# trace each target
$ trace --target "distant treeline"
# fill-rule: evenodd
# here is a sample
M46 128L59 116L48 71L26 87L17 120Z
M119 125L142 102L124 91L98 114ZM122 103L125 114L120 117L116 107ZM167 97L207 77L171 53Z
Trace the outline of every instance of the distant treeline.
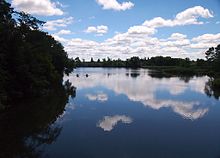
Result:
M99 59L95 61L92 57L90 61L81 60L83 61L81 61L79 57L75 58L75 61L76 67L123 67L136 68L154 66L173 66L186 67L190 67L194 66L210 68L216 71L218 71L219 61L219 51L220 45L219 45L215 48L210 48L206 53L206 60L202 59L198 59L195 61L188 58L182 59L183 58L178 58L164 57L160 56L148 58L140 58L136 56L130 58L126 60L117 59L117 60L109 58L105 59Z
M190 60L189 58L181 59L183 58L175 58L159 56L155 57L147 58L140 58L136 56L130 58L125 60L117 59L117 60L109 58L105 59L106 58L102 59L95 60L91 57L90 61L80 60L80 58L79 57L75 58L75 66L78 67L114 67L121 68L119 67L128 68L145 68L157 70L167 75L207 75L220 77L220 45L218 45L218 46L214 48L214 47L210 48L205 52L206 56L206 57L205 61L204 59Z
M135 56L126 60L116 59L118 60L108 58L106 59L101 59L103 60L97 59L99 60L94 61L92 57L90 61L82 61L77 57L75 60L76 67L120 67L137 68L141 68L151 66L179 66L183 67L198 66L204 66L204 67L208 66L208 62L202 59L198 59L197 61L192 61L188 58L184 59L178 58L164 57L160 56L149 58L140 58L136 56Z

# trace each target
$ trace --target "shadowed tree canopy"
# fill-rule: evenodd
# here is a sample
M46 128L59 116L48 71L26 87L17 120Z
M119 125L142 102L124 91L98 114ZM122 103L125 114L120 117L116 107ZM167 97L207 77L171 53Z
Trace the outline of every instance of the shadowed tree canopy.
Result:
M214 48L214 47L209 48L206 52L206 56L207 60L211 61L220 60L220 43L218 46Z
M67 54L64 50L62 45L51 36L44 32L39 29L45 23L30 15L23 12L18 12L11 8L10 4L4 0L0 0L0 108L4 108L16 99L20 99L28 97L42 96L52 91L56 86L62 86L64 73L68 75L73 69L74 65L74 60L68 58Z
M206 52L206 56L207 60L210 64L211 65L213 70L219 72L220 72L220 68L219 70L220 64L220 43L218 46L214 48L214 47L209 48L208 52L207 50Z

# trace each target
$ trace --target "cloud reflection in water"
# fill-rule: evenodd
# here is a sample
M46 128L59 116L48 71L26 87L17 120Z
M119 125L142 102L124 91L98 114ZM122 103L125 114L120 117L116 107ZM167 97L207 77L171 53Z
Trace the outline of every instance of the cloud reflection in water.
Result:
M123 124L128 124L132 123L132 119L131 118L124 115L117 115L113 116L105 116L102 120L101 119L97 125L97 127L99 127L103 129L105 131L109 132L120 122L125 123Z
M108 95L102 92L98 92L97 94L87 94L85 95L87 99L88 98L90 101L94 101L105 102L108 100Z
M67 78L77 87L78 90L86 88L93 88L99 86L103 86L113 91L117 94L123 94L127 96L129 100L133 101L140 102L145 106L157 110L161 108L171 108L174 112L187 119L195 120L204 116L208 111L208 107L201 106L203 103L196 99L192 100L186 100L172 99L172 97L166 98L159 98L156 96L156 92L163 91L167 92L171 96L176 96L185 94L187 90L200 94L204 94L205 96L204 90L205 84L208 80L208 76L200 77L195 77L187 82L185 82L177 77L167 78L157 79L159 78L153 78L148 75L148 70L144 69L135 70L139 74L136 78L126 74L133 73L134 70L118 69L101 69L98 72L98 70L94 72L90 72L91 74L89 78L78 78L73 75ZM91 100L96 100L105 101L105 97L101 95L86 95ZM77 73L81 73L79 68ZM85 73L86 68L82 71Z

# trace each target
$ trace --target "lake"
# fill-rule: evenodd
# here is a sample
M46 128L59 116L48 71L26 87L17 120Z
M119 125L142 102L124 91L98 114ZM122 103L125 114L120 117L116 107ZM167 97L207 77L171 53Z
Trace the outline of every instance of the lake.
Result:
M208 84L210 79L208 76L192 77L165 77L155 74L149 70L145 69L103 68L77 68L69 77L65 77L65 80L69 80L76 88L76 92L73 96L59 95L44 99L35 104L43 106L39 109L30 108L27 116L20 115L12 118L4 117L0 120L11 120L1 125L0 131L1 141L0 145L4 148L0 148L4 156L21 157L26 157L75 158L220 158L220 102L218 98L212 96L212 91Z

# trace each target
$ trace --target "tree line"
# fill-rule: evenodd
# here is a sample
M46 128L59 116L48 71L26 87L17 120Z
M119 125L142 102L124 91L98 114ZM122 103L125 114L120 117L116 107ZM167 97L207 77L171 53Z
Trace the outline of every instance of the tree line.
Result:
M211 72L220 72L219 66L220 68L220 45L218 45L218 46L214 48L214 47L210 48L205 52L206 56L206 60L203 59L191 60L188 58L183 59L181 58L175 58L159 56L155 57L147 58L140 58L137 56L135 56L125 60L117 59L112 59L108 57L106 60L105 58L101 60L99 59L95 61L92 57L90 61L81 60L83 61L81 61L79 57L75 58L75 61L76 67L117 67L138 68L148 68L157 67L161 68L165 67L169 68L170 67L189 68L193 68L197 69L204 70Z

